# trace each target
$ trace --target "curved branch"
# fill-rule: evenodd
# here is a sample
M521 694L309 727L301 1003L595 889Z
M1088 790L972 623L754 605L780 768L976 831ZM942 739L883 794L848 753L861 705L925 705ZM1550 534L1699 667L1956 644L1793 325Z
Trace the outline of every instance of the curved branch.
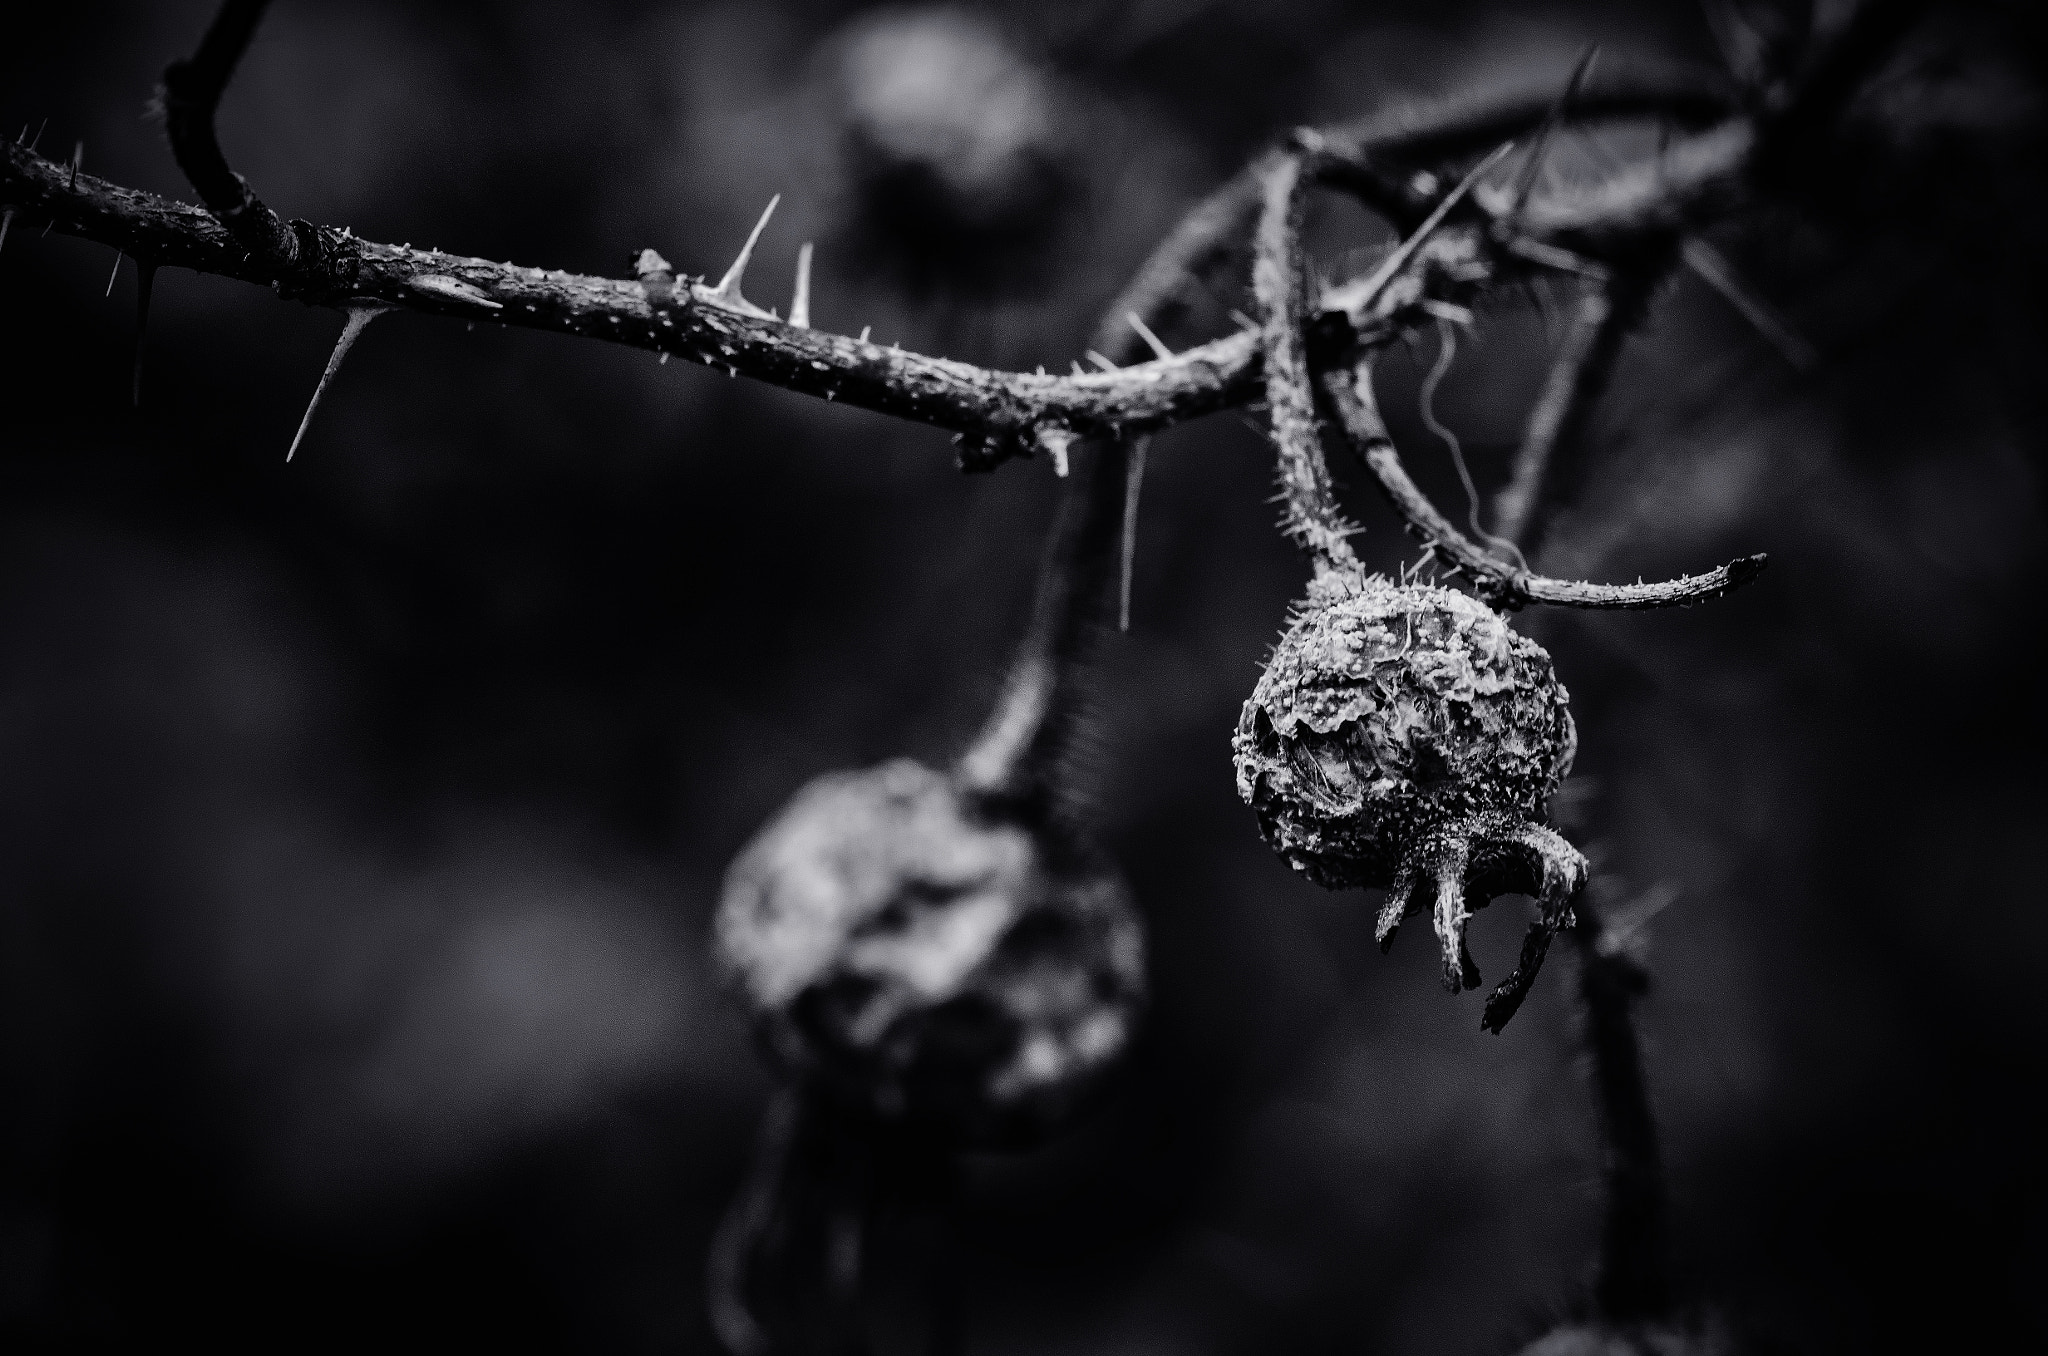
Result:
M1540 603L1599 609L1639 610L1685 605L1717 598L1753 580L1764 569L1768 558L1761 554L1744 557L1705 573L1651 584L1615 585L1549 578L1513 567L1476 546L1430 503L1406 472L1379 413L1372 389L1369 361L1359 361L1347 372L1325 371L1319 384L1357 453L1395 509L1454 570L1470 575L1479 590L1501 605L1511 607Z
M1439 171L1444 163L1468 159L1541 125L1557 103L1555 85L1544 85L1489 97L1418 123L1413 113L1374 114L1325 131L1326 153L1343 159L1358 156L1396 159L1412 169ZM1660 117L1687 131L1699 131L1728 120L1740 111L1736 94L1725 79L1664 74L1652 81L1625 73L1605 74L1576 93L1562 125L1582 127ZM1413 221L1396 223L1408 229Z
M246 181L229 166L216 136L215 116L221 96L266 9L269 0L225 0L194 54L165 68L160 95L166 132L174 158L204 203L250 255L281 273L289 273L299 266L303 248L297 232L258 198Z

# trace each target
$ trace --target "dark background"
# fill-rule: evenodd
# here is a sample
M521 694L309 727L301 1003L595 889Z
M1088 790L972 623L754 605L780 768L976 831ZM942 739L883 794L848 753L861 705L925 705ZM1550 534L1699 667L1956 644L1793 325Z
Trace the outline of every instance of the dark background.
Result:
M807 778L901 753L945 759L984 712L1022 619L1057 484L1042 461L962 478L944 434L599 344L398 315L372 325L289 467L287 446L339 321L238 283L169 271L158 281L139 413L128 406L135 272L105 249L16 226L0 255L0 1346L130 1350L201 1337L218 1349L712 1350L699 1284L710 1229L741 1176L769 1079L707 959L706 928L727 858ZM1645 932L1657 988L1642 1012L1683 1288L1765 1351L2023 1348L2048 1340L2043 1192L2042 623L2041 63L2011 7L1948 5L1860 110L1858 136L1722 245L1825 356L1800 376L1694 276L1676 278L1627 352L1592 443L1562 475L1543 565L1601 579L1663 574L1767 549L1764 581L1715 606L1658 615L1524 614L1570 686L1583 744L1566 819L1617 905L1673 899ZM783 305L797 244L817 239L816 323L992 365L1065 367L1113 290L1192 201L1289 125L1559 80L1589 39L1610 69L1719 61L1693 6L1194 0L882 11L844 4L285 3L260 30L220 116L227 154L277 209L385 239L617 277L643 245L714 276L777 191L749 291ZM1101 1114L1049 1150L973 1162L961 1242L976 1353L1506 1352L1582 1292L1598 1220L1594 1131L1562 963L1500 1039L1439 990L1426 936L1374 954L1368 900L1316 891L1265 850L1232 788L1227 736L1305 569L1272 528L1269 449L1242 417L1216 417L1159 439L1144 500L1131 632L1109 646L1091 745L1099 819L1150 924L1155 1007L1139 1057ZM186 2L18 6L0 42L0 131L48 120L41 148L120 182L189 197L142 103L212 8ZM1542 373L1541 316L1514 302L1483 315L1439 402L1492 485ZM1455 478L1414 411L1429 338L1383 375L1394 431L1437 501L1463 516ZM1505 970L1521 923L1505 905L1474 925L1482 969ZM1381 566L1409 545L1375 497L1346 487ZM1325 261L1374 238L1360 213L1331 207L1318 228ZM858 134L862 107L908 108L909 143ZM875 1264L886 1275L924 1264L901 1238ZM1564 179L1599 163L1567 145Z

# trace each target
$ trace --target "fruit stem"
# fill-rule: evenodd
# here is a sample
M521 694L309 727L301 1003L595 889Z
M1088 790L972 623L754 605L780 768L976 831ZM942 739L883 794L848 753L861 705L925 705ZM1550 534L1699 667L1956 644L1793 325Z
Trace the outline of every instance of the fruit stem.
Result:
M1081 707L1081 675L1113 606L1130 442L1098 443L1086 475L1071 479L1050 534L1034 598L1032 620L1008 671L995 707L957 766L956 775L965 789L986 800L1023 806L1039 812L1054 810L1059 772Z
M1574 908L1578 920L1571 933L1579 947L1583 1034L1591 1059L1602 1142L1602 1171L1605 1207L1594 1296L1602 1315L1619 1321L1647 1320L1664 1316L1670 1305L1665 1252L1665 1192L1658 1142L1632 1004L1648 990L1648 972L1626 952L1625 941L1605 928L1583 895Z
M955 770L964 788L988 800L1048 808L1074 727L1082 689L1078 679L1109 616L1111 584L1123 584L1130 565L1110 550L1128 540L1131 509L1139 492L1145 442L1141 440L1090 440L1094 461L1087 475L1072 477L1050 535L1034 598L1032 622L1016 653L994 708ZM1173 327L1189 309L1187 298L1203 281L1240 257L1236 247L1251 206L1245 184L1235 179L1188 214L1104 311L1087 349L1121 366L1147 357L1147 339ZM1257 163L1261 172L1292 158L1276 151Z
M1363 570L1347 541L1354 529L1338 511L1323 451L1307 357L1305 332L1306 282L1300 239L1305 174L1302 153L1277 158L1266 171L1263 208L1256 233L1252 281L1265 352L1265 379L1283 507L1282 530L1312 558L1318 574L1334 571L1356 574Z

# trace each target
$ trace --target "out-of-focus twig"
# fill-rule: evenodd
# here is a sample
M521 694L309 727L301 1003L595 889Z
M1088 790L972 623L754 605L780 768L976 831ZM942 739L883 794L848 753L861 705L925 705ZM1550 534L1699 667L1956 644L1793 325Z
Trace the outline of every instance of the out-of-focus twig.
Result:
M1656 1124L1649 1097L1632 1005L1648 990L1648 976L1583 896L1573 905L1577 920L1572 933L1580 951L1581 1020L1590 1057L1601 1133L1604 1212L1594 1298L1605 1318L1637 1322L1664 1316L1670 1304L1664 1226L1666 1200Z
M1557 447L1572 442L1583 432L1601 395L1608 386L1628 332L1648 297L1639 277L1624 277L1590 285L1574 308L1571 325L1529 415L1507 484L1495 499L1495 534L1517 543L1525 554L1534 555L1541 526L1535 512Z

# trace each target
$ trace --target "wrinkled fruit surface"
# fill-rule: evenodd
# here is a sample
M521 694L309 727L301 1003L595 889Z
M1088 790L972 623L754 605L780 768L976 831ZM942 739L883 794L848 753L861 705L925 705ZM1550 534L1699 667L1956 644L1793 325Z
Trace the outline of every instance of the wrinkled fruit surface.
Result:
M1111 871L1053 864L1039 838L1019 824L982 816L948 777L907 759L866 770L829 774L809 783L751 842L729 869L717 921L718 951L756 1011L771 1048L787 1067L881 1117L916 1119L974 1143L1025 1143L1055 1130L1126 1049L1144 996L1143 933L1121 882Z
M1389 891L1377 931L1384 947L1405 915L1430 908L1443 951L1447 987L1475 987L1479 978L1463 942L1468 912L1509 891L1532 895L1542 907L1515 972L1489 998L1484 1025L1497 1031L1520 1003L1554 932L1570 923L1570 902L1586 876L1583 856L1543 823L1548 800L1570 770L1577 740L1566 697L1546 651L1481 602L1452 590L1331 573L1318 577L1244 707L1233 743L1239 794L1256 812L1265 838L1287 862L1327 888L1380 887Z

